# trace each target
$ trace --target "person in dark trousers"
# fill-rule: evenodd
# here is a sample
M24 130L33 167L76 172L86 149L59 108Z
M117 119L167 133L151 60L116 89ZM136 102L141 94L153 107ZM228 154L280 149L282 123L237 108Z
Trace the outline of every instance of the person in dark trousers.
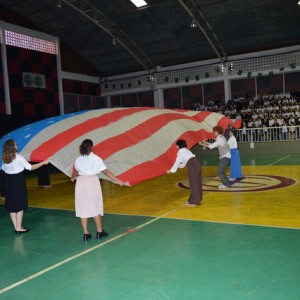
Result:
M179 140L175 143L178 149L177 156L176 160L171 169L166 172L169 173L175 173L178 168L184 168L186 165L189 180L190 190L191 190L189 198L186 204L189 206L196 206L201 204L202 198L202 175L201 166L195 156L191 151L187 149L187 144L185 140Z
M227 167L229 166L231 156L229 147L226 138L222 135L224 131L222 127L218 126L214 126L216 127L213 127L213 132L216 138L214 143L211 144L205 141L201 142L199 142L199 145L210 149L218 148L219 154L219 159L220 157L218 168L218 176L219 176L222 183L218 188L223 189L230 188L231 185L229 181L225 172Z
M50 182L50 178L48 165L45 165L41 167L37 170L38 180L38 186L47 189L52 187Z

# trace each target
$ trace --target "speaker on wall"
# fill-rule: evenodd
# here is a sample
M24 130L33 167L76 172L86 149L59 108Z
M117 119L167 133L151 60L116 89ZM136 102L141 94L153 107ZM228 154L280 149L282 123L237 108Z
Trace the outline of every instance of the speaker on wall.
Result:
M46 80L45 75L41 74L30 73L28 72L23 72L23 76L22 74L23 80L23 87L27 87L45 89L46 87Z

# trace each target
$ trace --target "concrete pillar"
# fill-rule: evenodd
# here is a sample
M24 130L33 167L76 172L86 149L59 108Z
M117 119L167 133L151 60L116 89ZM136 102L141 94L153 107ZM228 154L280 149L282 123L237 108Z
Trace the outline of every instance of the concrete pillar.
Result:
M224 65L223 75L224 83L224 93L225 99L225 103L226 105L227 101L231 99L231 94L230 83L228 75L228 67L227 63L225 64Z
M164 108L164 100L163 89L157 88L154 92L154 106L160 108Z
M5 34L4 25L3 27L4 22L2 20L0 23L1 42L2 40L1 47L2 64L3 74L4 88L5 106L5 110L8 115L12 114L11 108L10 95L9 80L7 62L6 44L5 39Z
M107 108L111 108L111 96L106 96L107 106Z

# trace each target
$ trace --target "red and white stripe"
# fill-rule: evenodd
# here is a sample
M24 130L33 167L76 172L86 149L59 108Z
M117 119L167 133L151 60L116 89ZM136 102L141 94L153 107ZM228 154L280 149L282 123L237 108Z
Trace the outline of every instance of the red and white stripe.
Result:
M74 161L79 154L79 146L83 139L90 138L94 143L94 153L103 158L108 168L122 180L128 182L132 185L164 174L173 164L177 150L175 146L176 139L182 138L186 140L190 149L199 141L213 137L212 127L219 125L225 128L232 123L230 119L222 115L210 112L201 112L148 108L117 108L90 111L58 122L46 128L34 137L21 152L26 158L32 161L40 161L47 159L65 174L70 175Z

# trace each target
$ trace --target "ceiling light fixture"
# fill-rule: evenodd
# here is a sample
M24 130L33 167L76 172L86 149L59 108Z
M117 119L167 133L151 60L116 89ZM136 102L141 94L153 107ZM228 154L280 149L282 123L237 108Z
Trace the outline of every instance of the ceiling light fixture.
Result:
M193 19L190 25L191 28L196 28L197 27L197 23L196 20Z
M298 5L300 5L300 1L298 1Z
M147 77L147 81L150 82L154 82L155 79L153 75L151 74Z
M142 7L148 5L146 1L142 0L129 0L137 7Z
M60 0L58 0L57 4L55 5L59 8L63 7L62 6L62 1Z

